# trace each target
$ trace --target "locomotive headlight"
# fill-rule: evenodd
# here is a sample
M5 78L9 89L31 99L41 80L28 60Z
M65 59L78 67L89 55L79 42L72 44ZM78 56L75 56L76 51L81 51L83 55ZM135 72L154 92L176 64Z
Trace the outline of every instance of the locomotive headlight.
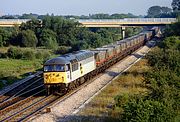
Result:
M48 79L48 75L46 73L45 78L46 79Z
M62 77L62 81L64 82L64 77Z

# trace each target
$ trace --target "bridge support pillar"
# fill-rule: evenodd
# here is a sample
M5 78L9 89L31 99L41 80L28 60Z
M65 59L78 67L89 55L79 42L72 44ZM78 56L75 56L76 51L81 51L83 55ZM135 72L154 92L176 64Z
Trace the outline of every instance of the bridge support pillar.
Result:
M122 39L126 38L125 37L125 27L123 25L121 28L122 35Z

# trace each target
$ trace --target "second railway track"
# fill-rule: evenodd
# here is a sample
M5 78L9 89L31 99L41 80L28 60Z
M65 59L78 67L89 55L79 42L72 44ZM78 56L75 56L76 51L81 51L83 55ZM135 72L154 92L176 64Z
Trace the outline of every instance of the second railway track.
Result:
M42 72L38 73L37 73L32 77L26 79L28 80L25 79L24 81L17 83L15 87L12 87L10 90L10 88L6 91L4 93L0 94L0 103L1 103L15 96L16 96L22 92L28 87L35 82L39 80L39 79L42 74Z

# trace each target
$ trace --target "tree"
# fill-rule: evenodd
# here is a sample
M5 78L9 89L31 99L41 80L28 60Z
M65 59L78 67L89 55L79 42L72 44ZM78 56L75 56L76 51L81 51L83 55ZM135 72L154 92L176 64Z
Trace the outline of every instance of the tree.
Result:
M18 18L20 19L37 19L39 17L37 16L39 15L35 14L29 13L31 14L23 14L23 15Z
M151 18L155 17L161 13L161 7L159 6L153 6L149 8L148 11L148 17L153 17Z
M170 14L172 11L172 9L167 7L161 7L161 13L166 14Z
M172 4L173 11L176 11L174 12L178 11L177 12L180 11L180 0L173 0L171 6Z
M176 36L180 36L180 20L179 18L178 22L175 23L168 26L167 27L165 30L164 34L166 37L170 36L174 36L172 35Z
M52 49L56 49L58 45L56 38L57 37L56 33L49 29L43 29L40 35L40 44L46 47L47 48Z
M40 33L41 27L41 21L37 19L31 19L31 20L25 23L22 23L20 27L20 30L29 30L27 29L34 31L34 32L38 38Z
M101 35L103 43L104 44L108 44L113 42L113 40L112 33L106 29L100 29L96 32Z
M20 33L21 37L21 45L25 47L36 47L36 46L38 42L37 38L34 32L33 31L28 29L29 30L24 30Z
M8 44L9 44L10 38L12 38L12 30L11 29L9 30L5 28L0 28L0 46L4 46Z
M95 14L91 15L91 17L89 18L96 19L109 19L110 18L109 14L108 14L98 13L100 14Z
M165 17L171 17L172 16L171 13L172 12L171 8L165 7L155 6L153 6L148 9L148 13L147 17L153 18L156 17L162 17L160 18Z

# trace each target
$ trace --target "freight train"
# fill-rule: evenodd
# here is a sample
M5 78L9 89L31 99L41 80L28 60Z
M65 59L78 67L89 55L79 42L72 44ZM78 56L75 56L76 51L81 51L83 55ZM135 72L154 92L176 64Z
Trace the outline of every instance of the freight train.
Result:
M118 41L112 44L106 45L102 47L94 49L88 50L82 50L66 54L49 60L44 63L44 73L43 71L44 83L46 88L47 94L50 94L56 92L61 93L65 93L74 88L82 84L90 79L94 76L103 71L112 65L133 52L142 46L148 41L154 37L157 32L157 28L155 28L148 31L145 31L135 36Z

